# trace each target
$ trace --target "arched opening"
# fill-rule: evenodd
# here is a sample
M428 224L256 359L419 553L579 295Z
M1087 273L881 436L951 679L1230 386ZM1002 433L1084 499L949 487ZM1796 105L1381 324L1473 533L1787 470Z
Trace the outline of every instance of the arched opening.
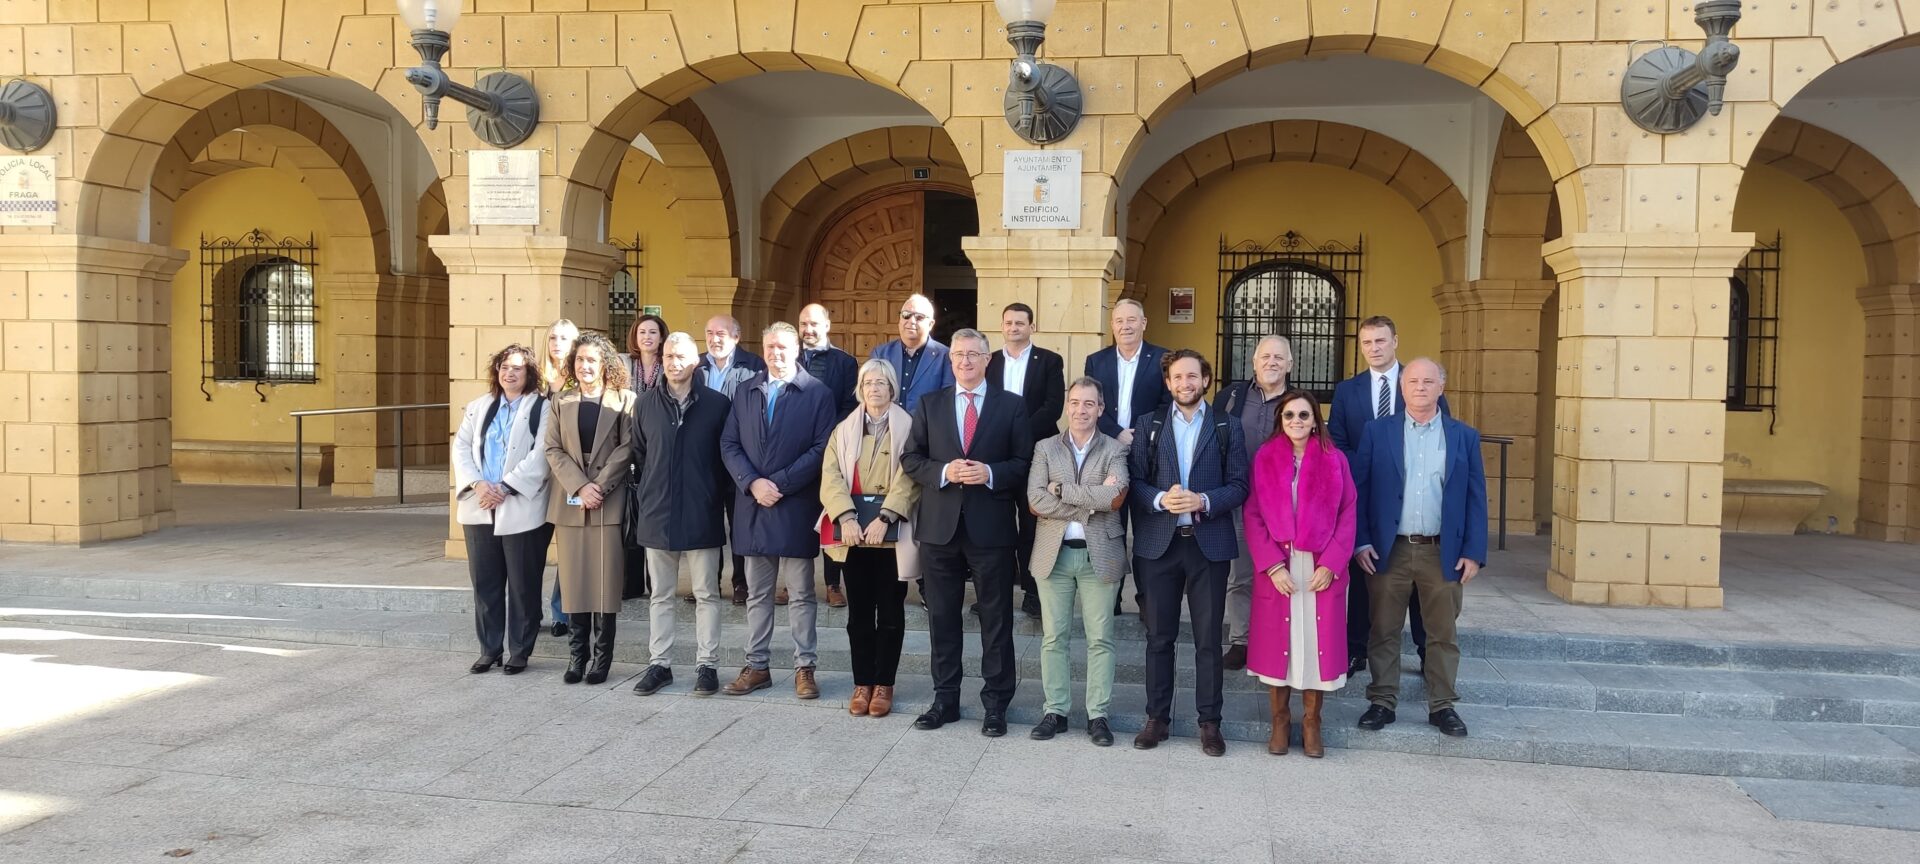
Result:
M977 286L972 265L961 248L961 238L978 234L977 209L966 192L948 187L907 185L882 188L863 200L854 202L830 219L815 243L802 301L822 303L835 323L836 342L860 358L896 335L895 313L909 294L926 294L935 307L934 339L944 342L957 329L976 326Z

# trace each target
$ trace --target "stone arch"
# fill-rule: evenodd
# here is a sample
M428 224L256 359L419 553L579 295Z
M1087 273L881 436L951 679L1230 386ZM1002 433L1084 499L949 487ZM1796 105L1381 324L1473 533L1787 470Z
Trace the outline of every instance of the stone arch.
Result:
M773 186L761 204L761 295L770 308L785 308L802 294L820 235L843 213L875 195L916 184L972 195L972 182L951 139L938 127L907 126L870 130L827 144L790 168ZM928 178L915 179L914 169L927 169Z
M1146 36L1175 57L1142 62L1136 96L1140 124L1110 135L1103 147L1120 155L1109 163L1119 186L1152 131L1196 95L1238 73L1312 55L1360 53L1426 68L1480 90L1526 130L1556 181L1573 174L1582 163L1549 108L1553 107L1558 45L1523 43L1522 16L1509 9L1492 22L1470 20L1476 10L1491 11L1489 4L1456 4L1433 16L1378 15L1377 3L1359 2L1340 7L1339 14L1309 14L1306 0L1254 6L1243 2L1238 10L1221 8L1217 16L1201 15L1187 27L1172 27L1164 16L1148 24L1168 33L1163 37ZM1584 227L1584 192L1578 183L1568 183L1559 203L1569 232Z
M667 206L677 215L683 227L690 270L687 275L698 277L739 277L740 273L740 239L731 178L718 138L704 114L690 99L670 107L661 118L645 126L640 133L652 144L667 175L675 199Z
M1858 533L1875 539L1920 542L1920 416L1920 394L1913 371L1920 358L1920 214L1911 191L1874 155L1848 139L1819 126L1785 116L1776 118L1760 139L1748 164L1768 165L1821 190L1841 211L1862 245L1869 282L1856 293L1865 317L1865 379L1862 393L1860 511L1856 521Z
M1154 227L1181 193L1245 165L1272 162L1318 162L1355 171L1393 189L1417 211L1429 228L1440 255L1443 279L1449 283L1466 278L1468 207L1465 195L1437 165L1416 150L1385 135L1343 123L1309 120L1279 120L1242 126L1201 141L1162 165L1138 190L1129 206L1126 245L1127 260L1137 262L1144 258L1146 243Z

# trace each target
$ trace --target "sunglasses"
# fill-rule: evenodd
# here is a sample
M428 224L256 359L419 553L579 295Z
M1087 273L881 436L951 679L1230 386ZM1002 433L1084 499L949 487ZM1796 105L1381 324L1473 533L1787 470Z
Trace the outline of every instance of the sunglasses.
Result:
M1285 420L1307 420L1315 418L1314 412L1308 411L1284 411L1281 416Z
M931 316L921 313L904 312L900 314L900 320L905 321L923 321L928 320Z

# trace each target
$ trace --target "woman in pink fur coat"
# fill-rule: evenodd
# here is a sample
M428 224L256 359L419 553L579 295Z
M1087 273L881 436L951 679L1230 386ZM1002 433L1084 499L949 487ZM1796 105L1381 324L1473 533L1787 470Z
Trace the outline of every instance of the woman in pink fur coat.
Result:
M1290 693L1300 689L1304 711L1302 726L1303 749L1308 757L1322 757L1321 712L1325 692L1339 690L1346 682L1347 561L1352 557L1356 523L1356 490L1344 455L1335 446L1323 423L1317 399L1306 391L1294 389L1282 394L1277 433L1254 456L1250 494L1244 509L1245 532L1256 575L1253 586L1247 671L1269 685L1272 726L1268 748L1273 755L1286 754L1290 736Z

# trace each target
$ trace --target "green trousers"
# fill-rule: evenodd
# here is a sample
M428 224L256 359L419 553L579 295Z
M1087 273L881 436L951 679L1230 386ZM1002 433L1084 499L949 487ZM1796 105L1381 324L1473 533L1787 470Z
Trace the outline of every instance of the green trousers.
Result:
M1107 717L1114 683L1113 607L1121 586L1119 582L1104 582L1095 574L1087 549L1062 547L1051 574L1037 580L1044 634L1041 651L1041 668L1046 712L1069 717L1072 703L1072 663L1070 646L1076 598L1087 641L1086 711L1089 719Z

